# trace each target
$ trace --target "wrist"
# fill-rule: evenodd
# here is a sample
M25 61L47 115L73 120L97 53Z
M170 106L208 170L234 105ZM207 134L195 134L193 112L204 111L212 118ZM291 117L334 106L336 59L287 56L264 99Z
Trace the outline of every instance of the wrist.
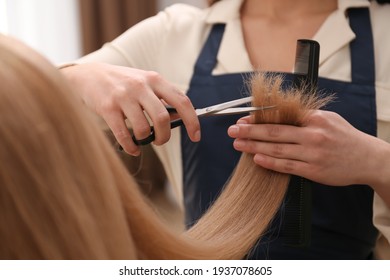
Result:
M375 138L373 151L368 161L372 164L372 168L367 168L371 171L369 171L368 183L379 196L385 201L388 206L390 206L390 148L390 144L378 138Z

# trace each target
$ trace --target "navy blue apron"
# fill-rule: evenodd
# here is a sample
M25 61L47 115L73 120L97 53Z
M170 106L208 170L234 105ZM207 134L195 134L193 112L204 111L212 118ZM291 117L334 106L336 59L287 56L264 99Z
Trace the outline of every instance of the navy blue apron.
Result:
M371 259L377 233L372 223L372 212L373 190L366 186L331 187L312 182L311 244L307 247L297 248L285 245L283 241L283 204L266 234L247 257L256 259ZM183 128L181 130L181 142L183 166L183 190L185 210L185 223L189 227L196 222L218 196L240 158L240 153L233 149L233 140L227 134L228 127L236 122L240 116L201 118L202 140L197 143L191 142ZM368 134L376 136L375 70L372 32L368 8L349 9L350 24L357 37L350 45L352 82L348 82L319 78L318 88L323 94L336 93L336 100L324 108L338 113L356 128ZM216 23L213 27L196 63L188 94L195 107L202 107L242 97L248 94L246 82L251 73L237 73L212 76L212 71L217 61L217 56L225 25ZM286 85L291 86L292 76L287 74Z

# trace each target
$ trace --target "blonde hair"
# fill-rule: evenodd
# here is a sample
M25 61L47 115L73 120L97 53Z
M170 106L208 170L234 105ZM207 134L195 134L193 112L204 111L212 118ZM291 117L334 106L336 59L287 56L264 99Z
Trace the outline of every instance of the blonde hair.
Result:
M0 158L2 165L0 172L0 259L229 259L243 258L259 239L278 209L288 185L289 175L276 173L262 168L254 164L251 155L243 155L230 181L209 211L188 231L181 234L171 231L155 212L136 184L91 116L56 69L36 53L19 42L0 35L0 77L2 84L0 91ZM256 122L279 122L299 125L308 110L322 105L317 99L302 95L300 91L283 92L279 89L283 78L256 74L251 83L256 105L276 104L278 109L254 114Z

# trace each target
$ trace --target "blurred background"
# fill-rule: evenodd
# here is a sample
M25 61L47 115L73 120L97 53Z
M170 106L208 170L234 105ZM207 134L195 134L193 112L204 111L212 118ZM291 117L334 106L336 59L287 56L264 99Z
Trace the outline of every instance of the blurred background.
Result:
M179 1L169 0L54 0L0 0L0 33L4 33L18 38L44 55L55 64L59 64L71 61L87 53L97 49L104 43L111 40L139 21L154 14L168 6L177 3L184 3L200 7L206 7L206 0L183 0Z

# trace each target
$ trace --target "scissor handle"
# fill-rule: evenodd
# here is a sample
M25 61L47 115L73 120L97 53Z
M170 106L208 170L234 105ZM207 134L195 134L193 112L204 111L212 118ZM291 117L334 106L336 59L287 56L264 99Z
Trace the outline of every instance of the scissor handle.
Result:
M151 131L150 134L146 138L140 139L141 140L136 139L135 135L132 136L132 139L134 143L138 146L142 145L146 145L149 144L155 140L155 136L154 127L152 126L150 127Z
M150 134L146 138L140 139L141 140L136 139L135 135L132 136L132 139L134 143L138 146L142 145L146 145L149 144L155 140L155 134L154 127L152 126L150 127L151 131ZM171 129L179 126L183 125L183 120L179 118L170 122L170 125Z

